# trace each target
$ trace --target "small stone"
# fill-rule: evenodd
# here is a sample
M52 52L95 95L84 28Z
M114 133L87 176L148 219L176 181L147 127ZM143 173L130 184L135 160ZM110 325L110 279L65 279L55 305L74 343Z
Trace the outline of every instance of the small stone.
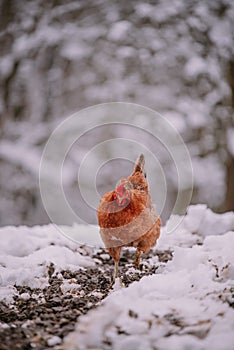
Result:
M20 298L26 300L30 299L30 294L28 293L22 293L20 296Z
M54 336L50 338L47 340L47 345L50 346L54 346L60 344L61 344L62 340L61 338L57 336Z

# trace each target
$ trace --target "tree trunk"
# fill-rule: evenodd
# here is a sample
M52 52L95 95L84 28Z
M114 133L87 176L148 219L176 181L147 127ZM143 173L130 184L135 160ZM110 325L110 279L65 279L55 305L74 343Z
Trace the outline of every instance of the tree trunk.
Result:
M234 158L232 157L230 157L228 162L226 171L227 171L226 175L227 181L227 187L225 205L225 211L234 211Z
M230 154L228 160L227 159L226 172L226 186L227 184L225 203L225 211L234 211L234 158L232 154ZM231 98L231 106L234 111L234 62L233 60L230 64L230 78ZM233 117L231 117L231 121L233 121ZM230 126L231 127L233 127L232 122Z

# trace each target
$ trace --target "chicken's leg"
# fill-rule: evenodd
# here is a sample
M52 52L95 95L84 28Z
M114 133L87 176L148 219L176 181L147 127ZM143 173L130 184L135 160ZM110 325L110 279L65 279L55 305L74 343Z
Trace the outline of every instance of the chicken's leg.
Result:
M110 254L114 261L114 267L113 280L111 284L111 287L115 282L116 278L118 278L118 265L120 257L121 249L121 247L110 247L108 250L109 254Z
M113 278L114 282L115 280L118 276L118 262L120 261L115 261L114 270Z
M137 249L135 254L134 263L134 267L137 269L139 269L140 260L141 254L142 253L141 250Z

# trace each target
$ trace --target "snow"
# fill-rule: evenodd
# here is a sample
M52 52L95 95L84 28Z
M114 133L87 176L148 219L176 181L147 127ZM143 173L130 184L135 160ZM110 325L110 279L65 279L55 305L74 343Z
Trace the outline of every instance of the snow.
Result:
M30 299L30 294L28 293L22 293L21 295L20 293L20 298L24 300L26 300Z
M15 142L1 141L0 144L0 157L6 159L6 160L11 162L14 164L19 165L23 167L34 174L35 176L39 176L38 175L40 160L40 155L36 150L31 147L31 149L25 147L25 145L19 144ZM24 157L21 157L23 153Z
M232 31L230 23L224 20L221 20L216 22L210 32L210 36L212 41L218 46L222 46L231 47L230 44L230 37L229 35Z
M116 350L131 349L151 349L156 348L161 350L176 349L181 350L189 349L198 350L202 349L227 350L232 348L234 341L234 310L228 304L227 300L232 300L234 283L234 257L233 253L234 241L234 225L234 213L227 213L220 215L214 213L204 205L190 206L187 215L173 233L167 234L166 227L164 227L156 249L162 250L169 248L174 250L173 259L165 264L155 275L143 277L139 282L132 283L128 288L124 288L118 279L110 293L98 308L79 318L75 331L69 334L65 340L65 350L100 349L105 348L106 342L110 343L112 348Z
M158 267L155 274L143 277L139 282L133 282L127 289L118 278L108 296L99 303L95 309L80 317L75 330L65 337L64 350L103 349L108 342L114 350L133 349L173 349L184 350L188 349L199 350L203 349L230 350L234 342L234 310L231 306L233 302L234 274L234 213L215 214L204 204L189 206L185 218L181 218L180 223L172 232L167 230L168 223L163 227L156 249L162 252L168 249L174 251L172 260L162 264L157 257L150 262ZM48 284L48 268L52 262L55 270L59 275L61 270L66 269L73 271L95 265L95 261L90 258L90 253L98 248L84 247L74 241L76 231L82 231L82 235L92 235L98 227L79 225L57 228L53 225L29 227L23 226L16 227L8 226L0 229L1 240L0 253L0 300L12 304L14 295L18 295L16 285L42 288ZM80 286L74 278L63 280L61 287L63 293L81 295ZM48 347L61 343L61 338L55 336L47 340ZM66 228L67 235L70 229L73 240L67 238L60 232ZM31 295L25 291L19 296L26 301ZM102 258L108 258L107 254L102 254ZM92 291L89 296L95 295Z
M0 249L0 300L11 301L13 296L17 294L16 290L14 286L19 286L26 285L32 288L42 288L48 285L48 278L47 274L48 266L53 263L56 271L67 269L74 271L80 268L84 268L88 266L94 266L94 263L89 256L84 256L76 250L79 248L78 244L68 239L53 225L41 226L29 227L23 226L15 227L9 226L0 229L1 244ZM63 286L65 292L78 287L76 283L76 286L68 285Z
M204 203L199 205L195 205L188 208L187 215L184 223L188 229L192 232L196 232L204 236L213 235L219 235L231 229L234 230L234 217L232 212L228 212L223 214L219 214L215 213L208 208Z
M57 336L54 336L49 339L47 341L48 346L54 346L61 343L62 341L62 339L61 338Z
M82 2L72 1L67 3L55 2L48 8L36 0L24 7L24 1L13 2L8 21L3 21L0 70L2 85L0 93L0 109L3 116L0 150L1 171L0 182L0 225L26 223L24 224L48 223L48 219L40 205L40 195L37 189L38 179L38 159L49 136L52 131L51 127L74 112L95 104L111 101L122 101L138 103L154 109L167 117L178 129L189 146L195 142L199 150L195 162L200 162L202 170L206 161L219 166L225 175L227 145L225 141L228 128L232 128L231 91L229 65L233 56L233 1L199 1L173 0L173 7L170 0L148 3L137 0L132 6L121 2L100 1ZM226 187L225 176L219 176L219 191L210 191L210 177L198 170L195 177L197 188L195 202L203 202L212 194L212 201L207 202L214 208L220 208L224 204ZM88 135L76 155L79 162L90 149L90 140ZM173 206L173 196L178 187L175 182L168 189L170 205ZM94 135L93 142L99 143L99 137L106 139L106 128ZM70 176L66 184L72 192L76 190L77 183ZM77 171L78 161L73 161L67 171L74 175ZM28 201L28 186L35 205L29 206L20 203ZM95 223L94 214L88 208L89 222ZM210 148L210 142L205 142L207 134L213 135L213 144ZM154 131L155 127L144 118L146 126ZM156 147L150 147L156 155L162 158ZM140 139L142 144L147 141L147 134ZM170 169L164 167L167 177L170 177ZM78 203L76 198L70 201L74 207ZM111 129L111 139L117 131ZM126 146L119 144L119 149L125 150ZM209 158L210 153L221 156ZM54 174L50 166L47 173ZM6 178L11 178L12 182L7 183ZM166 162L167 158L163 156L162 163ZM91 124L87 120L87 130ZM229 150L233 155L233 145ZM8 212L13 212L10 220ZM109 152L107 144L105 154ZM67 156L68 160L71 156L70 151ZM162 216L168 218L167 212ZM125 133L124 126L121 133ZM113 175L110 170L108 176Z
M184 70L185 70L185 74L191 77L194 77L202 73L206 73L208 68L206 60L199 57L193 56L186 64Z
M127 21L118 21L120 22L116 22L111 28L109 32L108 37L110 40L117 41L125 39L125 38L129 33L129 31L131 27L131 23Z
M81 287L77 282L75 279L66 279L61 286L61 289L64 294L68 292L73 293L78 291Z

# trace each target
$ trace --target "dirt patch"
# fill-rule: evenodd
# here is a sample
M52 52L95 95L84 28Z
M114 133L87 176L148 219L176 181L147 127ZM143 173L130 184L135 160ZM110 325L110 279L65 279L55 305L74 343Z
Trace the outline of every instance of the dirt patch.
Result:
M43 289L32 289L26 286L16 286L20 296L15 297L11 306L4 303L0 303L0 322L0 350L13 350L21 349L26 350L31 349L40 350L49 348L58 350L62 350L63 338L70 332L74 330L77 321L80 315L86 314L89 310L95 308L110 292L111 277L113 272L113 262L104 249L101 249L91 254L96 264L95 267L91 267L73 272L65 270L60 273L54 273L54 267L52 263L48 268L49 286ZM119 272L126 287L134 281L139 281L143 276L155 274L159 266L172 258L172 253L169 251L154 251L143 257L140 271L132 268L133 254L130 250L124 250L119 265ZM157 264L152 263L152 258L158 260Z

